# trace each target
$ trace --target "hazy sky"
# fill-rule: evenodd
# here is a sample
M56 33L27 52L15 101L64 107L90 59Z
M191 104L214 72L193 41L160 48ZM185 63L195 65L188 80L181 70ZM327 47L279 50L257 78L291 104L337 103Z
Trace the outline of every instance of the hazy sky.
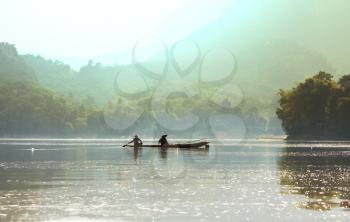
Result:
M0 0L0 24L1 30L0 41L6 41L15 44L20 52L38 54L51 58L68 59L88 59L99 55L124 53L129 50L138 40L149 37L156 37L168 43L184 38L192 32L220 17L232 4L233 0L179 0L175 1L153 0L77 0Z
M346 67L350 71L348 56L350 52L350 23L350 0L175 0L84 0L0 0L0 40L16 44L20 53L26 53L39 54L48 58L61 60L72 65L76 68L92 58L113 58L109 63L126 63L130 62L132 48L137 41L149 37L154 37L162 40L169 45L178 40L185 38L195 31L208 26L213 26L213 22L222 20L227 25L222 27L217 33L206 32L210 40L214 36L231 34L239 36L244 31L250 35L270 39L286 39L321 53L339 67ZM248 40L242 47L253 45ZM233 40L227 38L227 45Z

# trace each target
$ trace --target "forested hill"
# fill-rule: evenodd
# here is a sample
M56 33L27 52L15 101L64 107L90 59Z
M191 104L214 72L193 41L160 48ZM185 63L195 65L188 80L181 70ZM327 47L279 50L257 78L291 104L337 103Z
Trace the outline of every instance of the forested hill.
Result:
M148 92L133 98L116 94L114 82L119 69L129 67L107 66L97 63L90 62L77 72L62 62L49 60L39 56L26 55L22 56L18 55L15 46L2 42L1 49L2 57L7 59L1 60L0 69L2 74L0 78L0 101L2 105L0 109L0 137L43 137L108 137L136 132L146 128L149 136L153 136L154 130L160 130L156 120L161 110L150 110L151 102L155 103L162 102L151 99L156 88L152 88ZM204 124L211 115L227 114L240 117L245 124L246 136L253 135L280 133L279 123L270 110L270 102L266 103L247 94L236 107L225 109L220 108L211 102L211 97L219 89L215 86L202 88L200 96L188 98L169 97L167 101L167 111L172 118L178 119L190 111L202 119ZM196 125L198 135L214 136L205 125ZM236 125L225 124L218 126L224 131L235 130ZM132 80L127 75L126 87L137 89ZM189 131L172 132L174 136L188 135ZM127 128L123 128L123 124L127 124ZM216 98L220 101L226 98Z
M25 135L29 134L55 136L78 136L96 135L103 136L112 135L117 132L113 131L114 124L108 124L104 118L104 113L114 113L117 119L131 114L133 120L141 110L145 110L144 115L133 127L154 127L156 112L147 111L152 91L137 98L130 99L120 97L115 90L115 76L122 69L129 66L107 66L91 61L77 71L73 70L70 66L59 61L53 61L39 56L27 55L18 55L16 48L12 45L7 43L0 43L0 71L2 82L0 89L3 93L1 97L2 105L0 118L2 135ZM297 46L289 47L283 43L279 45L275 43L258 48L252 48L239 56L239 71L236 77L237 83L243 89L244 99L235 110L228 111L238 115L244 120L250 134L268 134L280 132L280 127L273 110L277 107L277 88L291 86L298 79L302 79L318 67L331 69L323 57ZM204 102L211 98L206 98L211 92L215 92L215 87L208 87L204 89L204 97L185 100L170 98L170 109L176 118L180 117L183 112L183 104L193 104L187 107L188 110L201 110L199 115L203 115L203 107L207 107L204 115L209 115L212 105ZM127 87L137 88L132 78L128 76ZM264 52L269 50L276 56L264 56Z
M28 136L51 137L60 137L65 136L69 137L76 136L101 134L107 132L107 128L103 121L102 113L94 108L76 104L74 101L69 98L61 96L49 90L45 89L35 82L14 80L0 80L0 136L5 137L24 137Z
M50 89L62 95L68 96L80 103L91 105L93 104L102 108L112 97L114 92L114 80L115 76L120 69L116 66L104 66L98 62L94 64L91 60L86 66L81 67L79 71L73 70L70 66L59 61L55 61L44 58L40 56L24 55L20 57L29 65L30 65L35 72L38 79L41 85Z
M45 84L41 82L43 73L36 72L35 67L28 63L25 57L18 55L15 46L7 43L0 43L0 137L21 137L36 136L45 137L60 137L65 136L69 137L76 136L93 136L97 134L105 134L111 131L103 121L102 111L91 105L87 105L79 104L71 98L57 93L49 89L49 81ZM58 62L49 62L39 57L37 58L45 61L45 65L52 64L52 67L47 67L45 78L49 79L51 75L56 75L50 80L55 82L62 77L62 85L71 83L67 77L70 70L72 72L69 67ZM60 73L56 72L61 68L63 71Z
M15 46L7 43L0 43L0 78L5 79L11 80L12 79L18 79L32 81L36 81L35 71L34 71L32 67L25 62L23 58L19 55Z
M97 63L91 61L77 71L73 70L70 66L59 61L53 61L40 56L26 55L18 55L16 48L12 45L7 43L0 43L0 75L1 81L0 136L36 135L59 136L106 136L126 132L112 129L119 128L120 121L130 118L134 122L130 125L133 130L140 128L151 128L156 126L157 110L148 110L151 102L154 89L136 98L125 98L117 93L115 87L115 77L121 69L129 68L129 66L108 66ZM268 45L262 50L252 49L241 55L239 62L241 71L236 76L237 84L241 86L244 96L243 100L234 109L226 110L229 114L237 115L245 122L248 134L253 135L278 133L282 131L273 110L277 107L277 88L292 86L297 79L302 79L318 67L331 69L331 67L323 57L298 47L288 47L284 44L278 45ZM212 113L216 114L220 113L210 101L210 96L219 89L215 86L207 86L201 89L201 97L182 99L169 97L167 110L176 118L181 118L185 111L191 111L204 119L209 117ZM138 87L131 76L127 76L124 87L137 89ZM274 61L273 56L264 56L263 52L269 49L277 56ZM113 115L113 123L106 122L105 114ZM280 111L279 116L283 121L285 129L289 129ZM236 126L224 126L225 130ZM170 75L175 74L170 69ZM203 127L200 131L206 131Z
M79 71L75 71L68 65L63 63L63 62L46 59L40 56L26 55L19 55L14 45L7 43L0 43L0 78L4 80L11 80L32 81L40 83L40 85L57 93L64 96L70 97L77 102L89 105L93 104L97 106L102 107L111 99L114 93L114 78L119 69L117 66L104 66L98 63L94 64L91 60L87 65L81 67Z

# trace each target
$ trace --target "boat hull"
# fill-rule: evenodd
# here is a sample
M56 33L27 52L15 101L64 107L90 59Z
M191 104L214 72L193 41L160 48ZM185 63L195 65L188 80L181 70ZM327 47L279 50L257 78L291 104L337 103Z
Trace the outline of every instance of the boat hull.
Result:
M188 149L208 149L209 147L209 142L198 142L196 143L187 143L171 144L162 147L161 145L144 145L140 146L128 145L128 147L141 148L171 148Z

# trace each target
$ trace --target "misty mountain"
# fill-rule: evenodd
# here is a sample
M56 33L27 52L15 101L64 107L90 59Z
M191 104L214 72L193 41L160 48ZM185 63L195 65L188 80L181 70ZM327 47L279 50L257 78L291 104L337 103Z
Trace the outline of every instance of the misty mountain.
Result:
M23 55L22 57L25 62L35 70L38 80L42 86L46 87L62 95L71 97L81 103L88 105L95 104L93 105L103 106L113 96L114 92L113 84L115 76L119 69L115 66L103 66L102 64L90 62L78 71L73 70L70 66L59 61L55 61L38 56L28 55Z
M14 45L13 45L6 43L0 43L0 77L3 79L9 79L13 80L17 79L29 81L36 81L36 78L35 71L27 64L25 62L18 54L17 50Z

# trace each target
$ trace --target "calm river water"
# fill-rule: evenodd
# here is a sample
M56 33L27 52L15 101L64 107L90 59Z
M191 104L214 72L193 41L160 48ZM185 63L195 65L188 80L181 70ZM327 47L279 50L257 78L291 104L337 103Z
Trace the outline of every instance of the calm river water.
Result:
M322 142L312 141L287 143L281 140L249 140L242 142L234 140L227 140L223 142L213 142L209 151L182 150L172 149L161 151L156 148L146 148L138 150L122 148L123 140L0 140L0 221L88 221L237 221L257 221L261 222L286 221L349 221L350 211L339 206L341 201L350 199L350 142Z

